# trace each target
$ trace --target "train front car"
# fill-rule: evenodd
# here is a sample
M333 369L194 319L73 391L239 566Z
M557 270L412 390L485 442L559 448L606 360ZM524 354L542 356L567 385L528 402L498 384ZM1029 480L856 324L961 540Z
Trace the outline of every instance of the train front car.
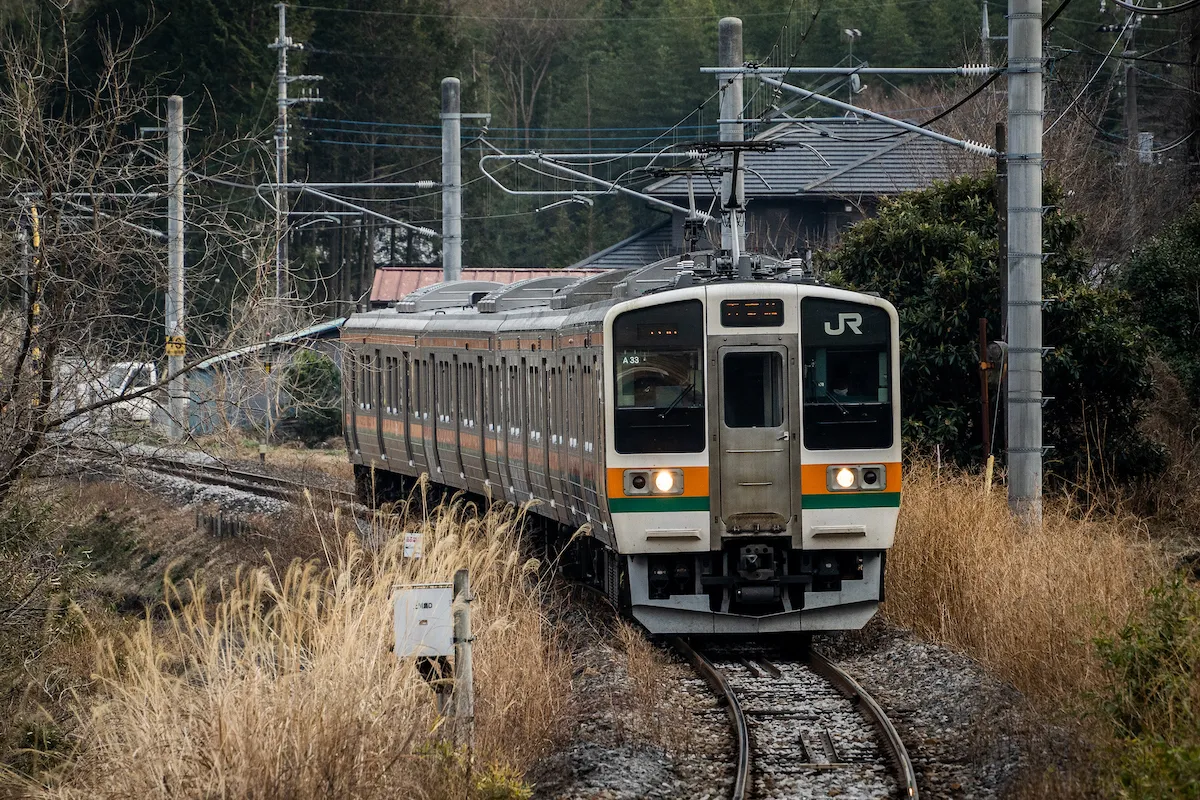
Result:
M893 540L900 499L900 455L898 325L895 309L882 299L812 284L759 281L714 283L645 296L612 306L604 320L608 506L619 552L627 558L631 613L654 634L735 634L856 629L867 623L882 598L885 555Z

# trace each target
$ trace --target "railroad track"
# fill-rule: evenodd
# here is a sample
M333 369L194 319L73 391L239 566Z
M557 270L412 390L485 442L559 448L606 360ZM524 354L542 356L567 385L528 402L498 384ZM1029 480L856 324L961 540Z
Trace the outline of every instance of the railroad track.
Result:
M222 486L253 494L274 498L290 502L295 501L307 492L317 498L330 497L336 505L351 506L357 501L353 492L330 488L312 487L296 481L234 468L222 463L201 463L156 456L139 458L139 464L164 474L172 475L205 484Z
M812 651L806 659L789 658L770 648L738 645L718 645L698 651L680 639L673 639L671 644L689 661L726 706L734 731L736 766L731 796L732 800L837 796L845 798L918 798L915 774L903 743L882 709L851 677L818 652Z

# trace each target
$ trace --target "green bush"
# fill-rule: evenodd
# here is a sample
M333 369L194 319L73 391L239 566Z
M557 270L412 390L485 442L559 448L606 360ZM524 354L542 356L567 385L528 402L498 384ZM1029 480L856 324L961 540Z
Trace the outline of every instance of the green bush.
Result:
M286 370L286 388L291 400L282 432L301 440L310 446L320 443L341 433L342 423L340 372L332 360L320 353L302 349L293 359Z
M1200 798L1200 590L1178 576L1151 590L1148 609L1125 625L1115 637L1096 641L1106 680L1105 691L1098 697L1100 714L1110 728L1114 743L1114 757L1109 761L1110 779L1119 795L1140 798Z
M1154 344L1184 384L1194 402L1200 400L1200 350L1196 346L1196 335L1200 325L1200 204L1195 204L1185 216L1136 251L1121 273L1122 286L1132 298L1142 320L1154 331Z
M902 392L906 441L926 450L938 444L945 455L963 465L980 463L982 456L978 338L978 319L987 318L991 339L999 339L1000 283L994 177L963 177L886 201L875 216L848 229L837 247L817 260L831 282L879 294L895 304L900 316ZM1128 309L1128 299L1119 291L1096 281L1090 261L1077 244L1082 228L1078 217L1053 211L1044 217L1043 296L1053 301L1043 315L1043 342L1054 349L1043 361L1044 395L1054 397L1044 411L1044 442L1052 447L1045 469L1075 480L1102 463L1110 477L1129 479L1160 472L1166 462L1164 450L1137 431L1151 389L1148 334ZM1054 210L1062 202L1062 188L1048 182L1044 191L1045 204ZM1003 452L1003 428L993 450Z

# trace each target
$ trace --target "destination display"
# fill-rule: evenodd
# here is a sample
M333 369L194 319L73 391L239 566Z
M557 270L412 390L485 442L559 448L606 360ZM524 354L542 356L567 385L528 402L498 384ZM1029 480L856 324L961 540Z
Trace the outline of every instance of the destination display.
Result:
M782 299L747 299L725 300L720 303L721 324L726 327L778 327L784 324L784 312Z

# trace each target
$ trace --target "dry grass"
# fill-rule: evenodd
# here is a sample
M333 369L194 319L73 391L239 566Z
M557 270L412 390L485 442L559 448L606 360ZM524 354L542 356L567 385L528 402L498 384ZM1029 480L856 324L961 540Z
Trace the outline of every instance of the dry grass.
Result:
M199 590L159 623L148 620L120 641L101 641L97 664L101 698L82 722L78 756L48 795L60 797L358 797L477 797L484 782L519 784L510 779L550 746L558 735L570 668L543 619L537 566L518 555L519 515L498 507L481 516L462 504L410 515L407 524L425 531L425 557L417 560L402 557L402 538L391 534L379 549L369 549L354 535L337 540L327 556L332 568L297 562L282 571L268 568L242 570L213 603ZM391 651L391 593L396 584L444 581L460 568L471 569L474 603L477 728L471 757L445 746L432 692L409 663L399 663Z
M1089 515L1062 498L1047 499L1042 530L1026 529L1009 514L1002 485L985 495L980 478L956 473L936 476L930 466L918 464L906 475L904 498L895 548L889 553L885 613L894 623L960 649L1007 678L1031 698L1059 706L1071 703L1103 679L1093 643L1097 636L1110 635L1144 602L1144 592L1163 572L1139 518L1121 514Z

